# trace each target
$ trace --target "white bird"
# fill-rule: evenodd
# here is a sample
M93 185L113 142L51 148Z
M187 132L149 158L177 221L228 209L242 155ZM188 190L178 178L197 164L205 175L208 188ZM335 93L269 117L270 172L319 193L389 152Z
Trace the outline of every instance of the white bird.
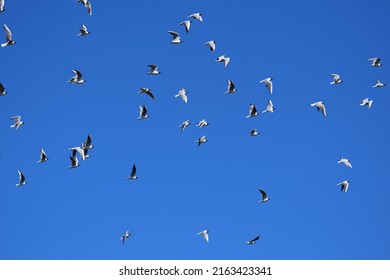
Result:
M189 14L188 18L193 18L201 22L203 21L202 16L202 14L200 13L195 13L190 15Z
M141 106L139 106L139 115L140 115L138 119L139 120L149 118L149 115L147 113L147 109L145 105Z
M378 79L376 83L373 87L373 88L382 87L384 87L388 85L381 82L380 82Z
M345 181L338 183L337 186L341 186L341 191L345 191L343 192L346 193L348 189L349 185L350 180L349 182L349 180L345 180Z
M249 132L249 136L256 136L260 134L257 130L258 129L253 129Z
M186 94L187 94L186 90L183 88L181 88L178 93L178 94L175 95L176 99L177 97L181 97L184 102L185 102L186 104L188 99Z
M38 162L36 163L42 163L48 160L48 158L46 154L43 149L42 147L40 150L40 158Z
M254 117L258 115L258 111L257 110L256 105L255 105L251 103L250 104L249 111L249 115L246 116L246 118Z
M82 73L79 71L75 69L72 70L72 72L76 75L72 77L68 80L68 83L78 84L82 84L86 82L86 81L82 79Z
M225 92L225 94L229 94L233 93L237 91L235 87L235 84L230 80L226 81L228 82L228 91Z
M76 36L85 36L89 34L91 34L87 29L87 28L84 24L80 27L79 31L81 32Z
M158 66L157 66L153 64L150 64L146 66L151 68L149 72L146 73L152 75L157 75L161 73L162 72L158 71Z
M168 31L173 37L172 42L171 40L170 44L179 44L183 42L180 37L179 33L178 33L174 31Z
M179 25L184 25L187 35L190 29L190 26L192 22L190 20L186 20L181 22L180 21Z
M85 161L86 157L85 153L85 149L84 149L81 147L73 147L69 149L69 150L73 151L73 157L75 157L76 153L77 152L78 152L82 160Z
M200 120L196 126L200 128L204 127L202 126L206 126L210 125L207 121L206 119L201 119L203 120Z
M12 33L8 27L4 24L3 23L3 27L6 35L6 42L0 45L2 46L0 47L4 47L15 44L16 43L12 38Z
M140 93L144 93L153 99L155 99L155 98L152 92L151 93L151 89L147 88L141 87L139 91L137 92Z
M381 59L382 58L371 58L367 60L372 62L373 63L369 66L374 67L379 67L383 65L383 64L380 63Z
M89 1L90 0L77 0L77 2L81 2L85 7L86 8L89 15L92 15L92 7Z
M15 116L11 118L10 119L14 121L14 122L15 123L10 126L11 128L15 127L16 131L21 125L26 124L22 121L21 120L21 116Z
M3 96L7 94L7 92L6 92L4 87L2 83L0 83L0 96Z
M270 199L267 195L265 191L259 188L258 189L262 196L262 200L258 201L261 202L266 202L270 200Z
M90 149L95 147L92 144L92 139L90 134L88 134L86 141L83 143L82 144L81 148L86 149Z
M212 41L205 42L204 45L208 45L210 49L211 52L215 51L216 45L216 41L210 40Z
M366 99L363 99L361 104L359 105L362 106L368 106L369 109L372 105L373 101L374 100L369 100L369 98L364 98Z
M270 77L265 79L264 79L260 81L260 83L264 83L265 84L267 88L271 95L273 92L273 88L272 77Z
M136 165L134 162L132 169L130 176L129 176L125 179L129 180L130 179L134 180L139 178L136 176L136 170L137 172Z
M17 170L19 177L19 183L15 185L18 186L22 186L28 183L25 181L25 177L23 173L21 171Z
M347 158L341 157L340 156L340 160L336 163L342 163L346 165L347 167L352 168L352 166L350 162Z
M333 81L329 83L332 84L338 84L343 82L340 77L339 74L331 74L329 75L333 77Z
M182 132L186 129L185 128L191 124L189 120L187 120L183 122L182 123L179 127L180 128Z
M257 236L251 240L246 242L246 244L251 244L251 245L256 243L260 238L260 234L259 236Z
M203 143L205 143L209 140L207 140L205 135L201 137L195 141L198 145L198 147Z
M70 156L71 165L69 167L70 169L79 167L80 165L78 161L78 158L76 156L76 150L73 150L72 156Z
M5 11L4 7L5 3L5 0L0 0L0 12L4 12Z
M214 61L217 62L224 62L224 67L226 67L230 61L230 57L227 57L224 55L220 56Z
M269 99L268 104L265 110L263 111L262 112L262 113L266 113L268 112L273 113L276 108L273 107L273 104L271 100L270 101Z
M317 109L317 111L321 111L321 112L325 118L326 116L326 111L325 104L321 101L317 101L319 102L312 103L311 106L314 107L314 105Z
M120 239L121 241L122 239L122 244L124 244L126 239L130 237L132 235L128 232L130 231L126 231Z
M200 232L196 235L202 235L204 239L208 242L209 242L209 236L208 235L209 231L208 230L204 230Z

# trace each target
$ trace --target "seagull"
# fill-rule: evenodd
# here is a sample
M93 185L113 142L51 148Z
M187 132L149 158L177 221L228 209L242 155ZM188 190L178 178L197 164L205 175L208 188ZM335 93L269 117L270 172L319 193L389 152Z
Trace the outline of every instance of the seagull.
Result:
M155 99L155 98L152 92L151 93L151 89L147 88L141 87L139 91L137 92L140 93L144 93L146 94L153 99Z
M168 31L173 37L172 42L171 40L170 44L179 44L183 42L184 41L181 41L179 33L178 33L174 31Z
M345 180L345 181L338 183L337 186L341 186L341 191L345 191L343 192L346 193L348 189L349 185L349 180Z
M80 33L76 36L84 36L90 34L90 33L87 29L87 28L84 24L80 27L79 31L80 29Z
M184 25L187 35L188 34L190 27L190 26L192 22L190 20L186 20L184 21L179 23L179 25Z
M84 149L90 149L95 147L92 144L92 139L90 134L89 133L86 140L84 143L83 142L81 147Z
M333 77L333 81L329 83L332 84L338 84L343 82L340 78L339 74L331 74L329 75Z
M273 113L276 108L273 107L273 104L271 100L269 100L268 103L266 110L262 111L262 113L266 113L269 112Z
M200 232L196 235L202 235L204 239L208 242L209 242L208 232L210 232L208 230L204 230Z
M260 83L264 83L269 91L271 95L273 91L273 88L272 77L270 77L265 79L264 79L260 81Z
M73 157L75 157L76 152L78 152L82 160L85 161L86 158L85 151L82 147L73 147L68 150L74 151L73 152Z
M82 73L79 71L75 69L72 70L72 72L76 75L72 77L68 80L68 83L78 84L82 84L86 82L86 81L82 79Z
M256 241L258 241L260 237L260 236L261 235L257 236L251 240L246 242L246 244L251 244L251 245L256 243Z
M261 202L266 202L270 200L270 199L267 195L265 191L259 188L258 189L259 191L262 195L262 200L258 201Z
M1 47L4 47L15 44L16 43L12 38L12 34L9 28L4 24L3 23L3 27L6 34L6 42L2 44L1 43Z
M251 103L250 104L249 111L249 115L246 116L246 118L254 117L258 115L257 109L255 105Z
M207 140L205 135L201 137L197 140L194 142L198 143L198 148L202 143L206 143L208 140Z
M362 106L368 106L369 109L372 105L373 101L374 100L369 100L369 98L364 98L366 99L363 99L361 104L359 105Z
M189 14L188 18L193 18L201 22L203 21L202 16L202 14L200 13L195 13L190 15Z
M36 163L41 163L47 161L48 159L47 155L46 154L43 149L42 147L40 150L40 160Z
M139 112L140 118L139 116L138 120L149 118L149 115L147 113L147 109L145 105L141 106L139 106Z
M69 166L70 169L79 167L80 166L78 160L78 158L76 156L76 150L73 150L72 156L70 156L71 166Z
M18 186L22 186L28 183L25 181L25 177L23 173L21 171L17 170L19 177L19 183L15 185Z
M224 66L225 68L228 64L230 60L230 57L225 57L225 55L221 55L223 56L219 56L215 61L216 62L224 62Z
M204 45L208 45L210 49L211 53L212 52L215 50L216 46L216 41L210 40L212 41L205 42Z
M378 80L377 80L376 84L372 87L374 88L387 86L388 85L381 82Z
M182 123L179 127L180 128L182 132L186 129L185 128L191 124L189 120L187 120L183 122Z
M148 73L146 74L155 75L162 73L157 70L158 68L158 66L151 64L146 66L151 68L149 72L146 72Z
M340 160L336 163L342 163L346 165L347 167L352 168L352 166L349 160L345 158L341 157L340 156Z
M226 81L228 82L228 91L224 93L229 94L236 92L237 90L236 91L234 83L230 80Z
M5 0L0 0L0 12L4 12L6 10L4 8Z
M11 128L15 127L16 131L21 125L26 124L22 121L21 120L21 116L15 116L11 118L10 119L14 121L14 124L10 126Z
M130 231L126 231L120 239L121 241L122 239L122 244L124 245L126 239L130 237L132 235L128 232Z
M321 101L316 102L311 104L312 107L315 106L317 107L317 111L321 111L324 117L326 117L326 111L324 103Z
M0 83L0 96L3 96L7 94L7 92L6 92L4 87L2 83Z
M256 136L260 134L257 130L258 129L253 129L249 132L249 136Z
M374 67L379 67L383 65L383 64L380 63L381 59L382 58L371 58L366 61L372 61L372 64L369 66Z
M202 126L206 126L210 125L207 121L206 119L201 119L203 120L200 120L196 126L200 128L204 127Z
M187 95L186 95L187 93L185 89L183 88L181 88L178 93L178 94L175 95L175 97L179 97L179 95L186 104L187 102Z
M129 180L130 179L134 180L139 178L136 176L136 165L134 162L132 169L130 176L129 176L125 179Z
M85 7L86 8L89 15L92 15L92 8L90 3L89 0L77 0L77 2L81 2Z

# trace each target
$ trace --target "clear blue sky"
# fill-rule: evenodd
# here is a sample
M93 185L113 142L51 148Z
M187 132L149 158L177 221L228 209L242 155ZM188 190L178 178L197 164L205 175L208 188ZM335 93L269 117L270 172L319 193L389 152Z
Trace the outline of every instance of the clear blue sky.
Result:
M0 22L11 29L16 45L0 49L1 66L0 79L9 94L0 98L0 259L390 259L389 189L389 126L390 88L371 88L377 79L390 84L389 1L303 1L105 1L91 0L93 13L90 17L82 5L70 0L51 3L44 1L6 1L6 11L0 14ZM69 169L69 148L80 145L90 133L95 147L90 156L78 169ZM259 111L264 110L271 98L277 111L246 119L250 102L256 104ZM204 22L193 21L188 36L178 23L194 12L202 12ZM79 69L87 81L84 85L68 84L72 69ZM13 115L21 115L26 124L16 130L9 128ZM184 42L179 45L171 45L168 30L178 31ZM272 97L259 81L268 77L273 77L274 91ZM150 118L138 122L138 105L147 105ZM325 101L328 116L324 118L310 103ZM174 96L182 86L188 91L188 105ZM146 75L148 64L157 64L162 74L157 76ZM28 185L17 188L17 170L24 172ZM234 82L238 91L232 95L225 95L228 78ZM227 68L213 60L223 54L232 58ZM330 73L339 73L344 83L330 86ZM50 161L37 165L40 147L45 149ZM156 99L137 93L140 87L151 87ZM375 68L366 60L372 57L381 57L384 66ZM349 191L345 195L335 184L350 179ZM126 181L135 162L138 168L138 180ZM257 188L263 188L272 200L259 204L260 195ZM77 37L81 24L86 24L91 34L85 37ZM366 96L374 100L371 110L358 104ZM336 163L341 155L351 160L352 169ZM210 242L206 243L197 233L205 229L210 231ZM188 118L192 123L182 134L177 126ZM194 125L205 117L212 125L200 129ZM218 42L213 54L203 43L210 40ZM123 246L119 238L127 229L132 235ZM198 147L194 141L204 134L210 141ZM253 247L244 243L257 235L263 236ZM262 133L256 137L249 137L248 132L255 127ZM4 31L0 29L0 39L4 42Z

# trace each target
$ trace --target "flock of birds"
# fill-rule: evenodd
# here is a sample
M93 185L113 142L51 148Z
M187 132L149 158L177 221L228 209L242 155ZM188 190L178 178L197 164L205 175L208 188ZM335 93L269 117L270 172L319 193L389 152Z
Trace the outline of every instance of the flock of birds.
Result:
M88 135L86 140L79 146L73 147L69 149L71 152L69 169L80 167L79 158L84 161L89 157L89 150L93 148L91 135ZM8 47L15 44L11 30L6 24L2 24L5 34L5 42L1 44L1 47ZM78 69L73 69L74 76L69 79L68 83L80 85L86 82L83 78L83 74ZM318 101L309 105L316 108L325 117L327 116L325 104L323 101ZM273 80L271 76L260 81L260 83L265 85L269 93L273 95ZM25 124L21 119L21 116L13 116L11 119L13 123L10 128L18 129ZM139 106L139 115L138 120L143 120L149 118L147 107L144 105ZM258 116L259 112L255 104L250 103L249 108L249 112L246 118L252 118ZM168 31L172 36L171 44L180 44L183 42L178 32L174 31ZM180 98L184 103L188 102L187 90L181 87L175 97ZM77 0L77 2L82 4L86 9L89 15L92 15L92 6L89 0ZM129 176L125 178L128 180L138 180L136 163L134 163ZM146 74L153 75L157 75L161 74L157 65L150 64L146 66L151 69ZM228 80L226 94L234 94L237 90L233 81ZM19 180L16 186L23 186L27 184L25 175L19 170L17 170ZM223 63L224 67L227 67L231 58L221 54L215 61ZM332 78L330 84L337 85L343 82L339 74L329 74ZM155 97L150 88L141 87L138 93L145 94L154 100ZM370 67L382 67L381 58L370 58ZM276 109L270 99L266 107L261 113L273 113ZM49 160L43 148L40 148L40 157L37 163L41 164ZM263 189L257 188L262 198L259 202L264 203L271 200ZM352 165L349 159L342 157L336 162L352 169ZM337 184L341 189L342 192L346 193L348 189L350 181L346 180ZM184 26L186 33L189 33L192 22L191 20L184 20L178 24ZM202 13L195 13L187 17L203 23ZM86 36L91 34L84 24L80 28L80 33L76 36ZM209 230L205 229L198 233L205 241L209 242ZM211 52L216 51L216 41L208 41L203 44L208 46ZM361 101L360 106L366 106L372 108L373 100L366 98ZM208 141L204 134L195 141L199 147ZM182 132L192 123L188 120L185 120L178 126ZM200 128L210 125L206 119L202 119L195 125ZM130 237L131 233L127 230L120 239L124 245L126 239ZM259 235L245 243L253 245L262 237ZM257 136L260 134L255 127L247 134L250 136ZM0 81L0 96L5 96L7 93L2 83ZM373 88L385 87L387 85L377 80ZM4 12L5 0L0 0L0 12Z

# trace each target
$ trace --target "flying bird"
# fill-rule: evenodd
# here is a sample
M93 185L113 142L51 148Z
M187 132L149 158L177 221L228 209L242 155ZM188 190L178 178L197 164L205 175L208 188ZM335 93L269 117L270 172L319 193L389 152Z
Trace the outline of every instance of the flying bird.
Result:
M206 119L201 119L203 120L200 120L196 126L200 128L204 127L202 126L206 126L210 125L207 121Z
M273 92L273 88L272 77L270 77L265 79L264 79L260 81L260 83L264 83L265 84L267 88L271 95Z
M0 96L3 96L7 94L7 92L6 92L4 87L2 83L0 83Z
M189 14L188 18L193 18L201 22L203 21L202 16L202 14L200 13L195 13L190 15Z
M260 134L257 130L258 129L253 129L249 132L249 136L256 136Z
M343 82L341 79L339 74L331 74L329 75L333 77L333 81L329 83L332 84L338 84Z
M259 240L260 236L261 235L257 236L251 240L246 242L246 244L250 244L250 245L254 244Z
M76 36L85 36L91 33L87 30L87 28L84 24L80 27L79 31L81 32Z
M90 134L89 133L86 140L83 144L82 142L81 148L86 149L90 149L95 147L92 144L92 138Z
M380 82L378 79L376 83L373 87L373 88L382 87L384 87L388 85L381 82Z
M258 201L261 202L266 202L270 200L270 199L267 195L265 191L259 188L258 189L262 196L262 200Z
M265 110L263 111L262 112L262 113L266 113L268 112L273 113L276 108L273 107L273 104L271 100L270 101L269 99L268 104Z
M205 42L204 45L208 45L210 49L211 52L215 51L216 45L216 41L210 40L212 41Z
M381 62L381 58L371 58L367 60L372 62L373 63L369 66L374 67L379 67L383 65L384 64L379 63Z
M317 109L317 111L321 111L321 113L322 113L324 117L326 117L326 113L325 104L321 101L317 101L319 102L312 103L311 106L314 107L314 105Z
M227 57L224 55L220 56L214 61L217 62L224 62L224 66L226 69L226 67L230 61L230 57Z
M81 2L85 7L89 15L92 15L92 7L89 1L90 0L77 0L77 2Z
M183 88L181 88L178 93L178 94L175 95L175 97L181 97L184 102L185 102L186 104L188 99L186 94L187 94L186 90Z
M5 3L5 0L0 0L0 12L4 12L5 11L4 7Z
M86 82L86 81L82 79L82 73L79 71L75 69L72 70L72 72L76 75L72 77L68 80L68 83L77 84L82 84Z
M361 104L359 105L362 106L368 106L369 109L372 105L373 101L374 100L369 100L369 98L364 98L366 99L363 99Z
M172 42L171 40L170 44L178 44L182 43L179 33L178 33L174 31L168 31L173 37Z
M3 27L6 35L6 42L0 45L2 46L0 47L4 47L12 45L16 43L12 38L12 34L9 28L4 24L3 23Z
M198 145L198 147L202 144L207 142L209 140L207 140L205 135L199 138L195 141Z
M138 119L139 120L149 118L149 115L147 113L147 109L145 105L141 106L139 106L139 115L140 115Z
M19 183L15 185L18 186L22 186L28 183L25 181L25 177L23 173L21 171L17 170L19 177Z
M151 89L147 88L141 87L139 91L137 92L140 93L144 93L153 99L155 99L155 98L152 92L151 93Z
M136 176L136 170L137 172L136 168L136 164L134 163L132 168L130 176L129 176L125 179L129 180L130 179L134 180L139 178Z
M187 20L180 22L179 25L183 25L185 28L187 35L190 29L190 26L192 22L190 20Z
M122 244L124 245L126 239L130 237L132 235L128 232L130 231L127 231L122 235L123 236L119 239L122 240Z
M48 158L46 154L43 149L42 147L40 150L40 158L38 162L36 163L42 163L48 160Z
M235 87L235 84L230 80L226 81L228 82L228 91L225 92L226 94L230 94L235 92L237 91Z
M187 120L183 122L182 123L179 127L180 128L182 132L186 129L185 128L191 124L189 120Z
M158 66L157 66L153 64L150 64L146 66L149 67L150 67L150 71L148 72L147 73L147 74L152 75L157 75L161 73L162 72L158 71Z
M346 193L348 189L349 185L350 180L349 182L349 180L345 180L345 181L338 183L337 186L341 186L341 191L345 191L343 192Z
M258 115L258 111L257 110L256 105L255 105L251 103L250 104L249 111L249 115L246 116L246 118L254 117Z
M76 155L76 150L73 150L72 152L72 156L70 156L71 165L69 167L70 169L79 167L80 165L78 161L78 159Z
M204 230L200 232L196 235L202 235L203 238L208 242L209 242L209 236L208 235L209 231L208 230Z
M336 163L342 163L346 165L347 167L352 168L352 166L349 160L349 159L342 157L340 157L340 160Z
M15 123L10 126L11 128L15 127L16 131L21 125L26 124L22 121L21 120L21 116L15 116L11 118L10 119L14 121L14 122Z

